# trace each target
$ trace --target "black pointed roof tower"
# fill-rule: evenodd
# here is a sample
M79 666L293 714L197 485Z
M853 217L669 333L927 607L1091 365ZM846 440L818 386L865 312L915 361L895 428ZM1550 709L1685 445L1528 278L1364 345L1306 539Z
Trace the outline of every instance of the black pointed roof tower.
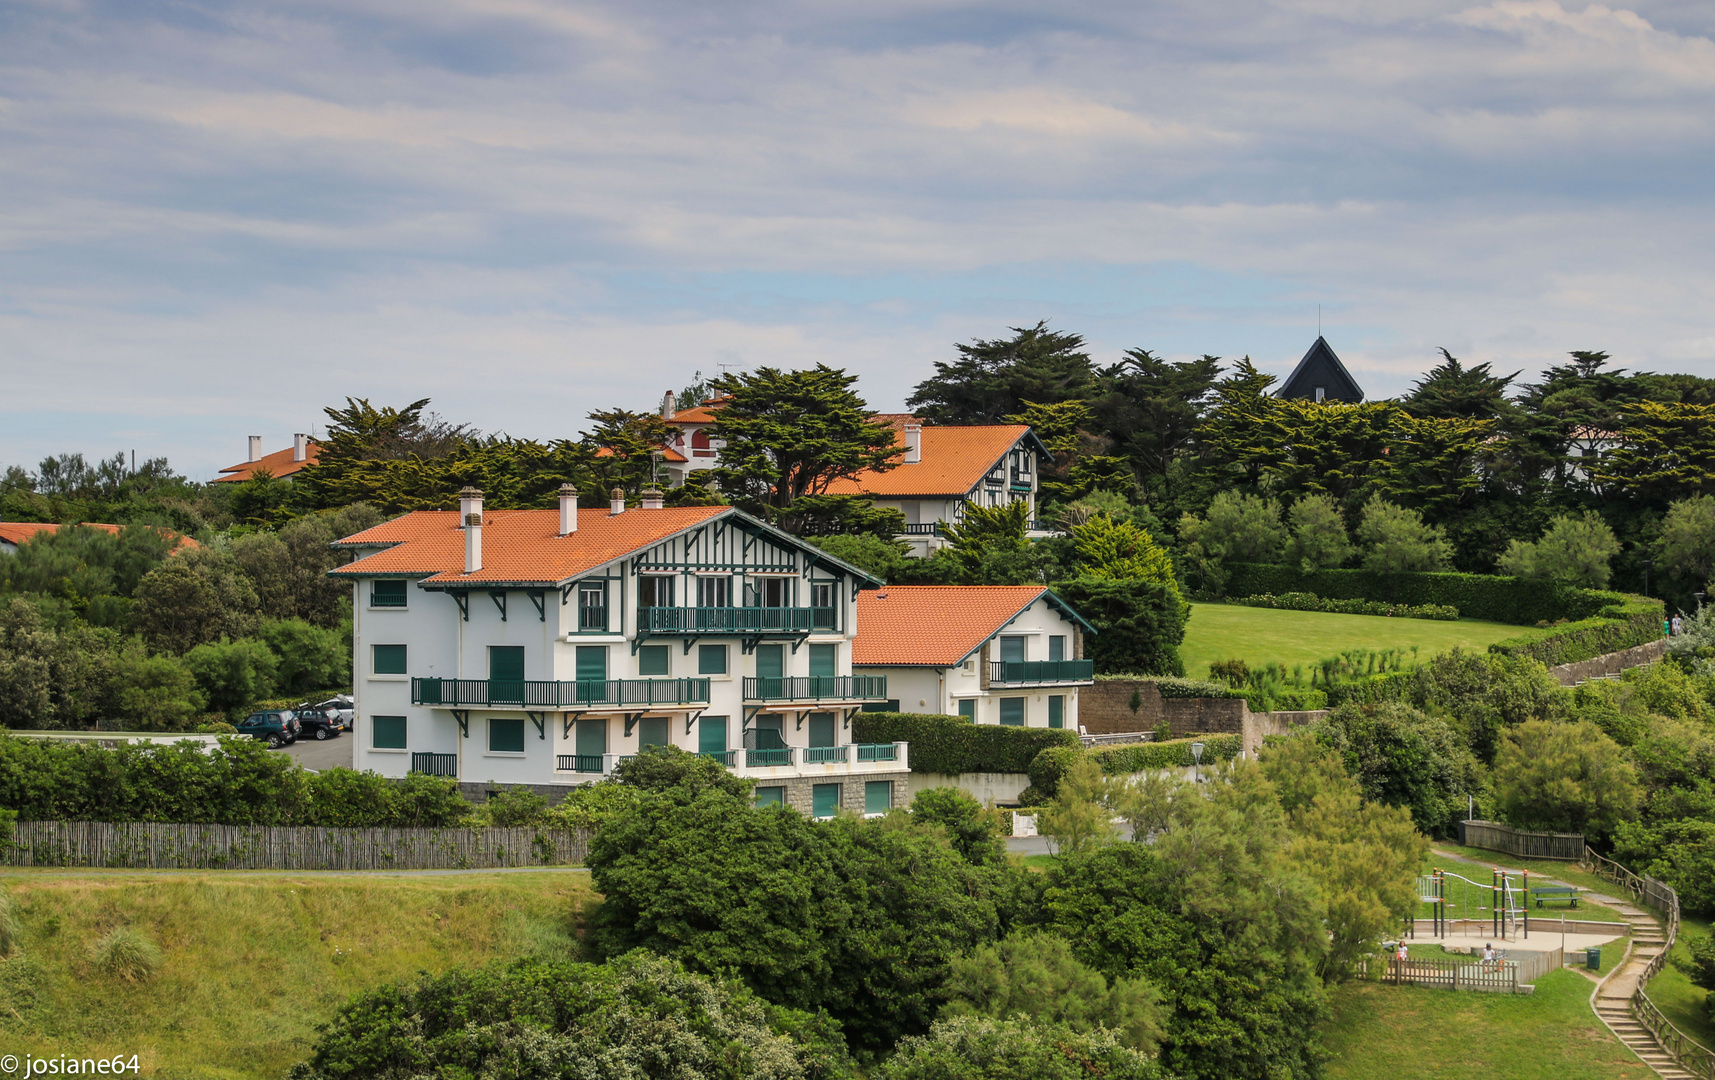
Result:
M1364 393L1323 337L1319 336L1277 392L1278 397L1349 403L1358 403L1364 400Z

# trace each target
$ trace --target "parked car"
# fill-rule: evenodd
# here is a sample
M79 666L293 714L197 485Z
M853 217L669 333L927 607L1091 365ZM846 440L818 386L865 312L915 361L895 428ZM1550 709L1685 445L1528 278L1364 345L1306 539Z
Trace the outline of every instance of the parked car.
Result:
M300 722L291 711L279 710L268 710L250 714L236 726L238 734L250 736L266 742L270 750L294 743L298 738L301 728Z
M318 703L317 707L335 709L338 713L341 726L343 730L352 730L354 717L354 699L348 695L339 695L331 699Z
M294 715L302 731L313 736L316 740L321 741L338 735L343 727L338 711L334 708L303 704L294 709Z

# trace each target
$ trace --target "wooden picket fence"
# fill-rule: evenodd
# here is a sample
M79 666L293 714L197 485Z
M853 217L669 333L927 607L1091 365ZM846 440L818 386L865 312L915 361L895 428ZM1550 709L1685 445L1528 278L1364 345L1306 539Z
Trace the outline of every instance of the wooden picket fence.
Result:
M1396 985L1415 985L1448 989L1516 993L1521 983L1518 963L1514 961L1497 961L1491 964L1409 958L1403 963L1396 957L1390 955L1376 959L1381 965L1381 981ZM1360 962L1360 973L1367 975L1370 961Z
M231 826L196 824L18 821L12 840L0 846L6 865L146 869L365 870L473 869L574 864L581 862L588 848L586 832L516 828L355 828Z
M1517 830L1499 823L1476 820L1468 820L1460 823L1462 845L1498 851L1522 858L1534 858L1575 862L1584 858L1585 840L1583 834L1560 834Z

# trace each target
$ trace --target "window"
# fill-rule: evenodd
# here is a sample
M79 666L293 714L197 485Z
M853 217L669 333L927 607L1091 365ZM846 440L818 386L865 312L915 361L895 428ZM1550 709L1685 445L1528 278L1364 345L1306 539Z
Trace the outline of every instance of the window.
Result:
M976 711L977 701L973 698L966 698L958 701L957 706L959 716L975 721Z
M779 750L788 748L784 736L784 718L777 714L763 714L755 717L755 724L751 731L751 748L758 750Z
M756 659L755 664L758 678L778 680L784 678L785 647L781 645L757 645L755 652ZM775 687L773 692L778 693L780 688Z
M600 757L607 753L606 739L607 721L598 719L579 719L576 726L576 752L578 756L591 757Z
M838 646L833 644L811 644L809 648L809 672L810 676L834 677L837 673Z
M492 718L488 721L489 729L489 739L488 750L492 753L523 753L525 748L525 720L521 718Z
M401 644L396 645L372 645L372 673L376 675L403 675L407 673L407 647Z
M724 645L700 645L698 654L699 658L699 674L706 675L722 675L728 673L728 647Z
M1317 385L1314 389L1314 400L1319 403L1325 401L1326 391L1326 387Z
M575 678L580 683L605 684L607 677L608 650L606 646L577 646L575 653ZM605 685L588 687L592 691L605 691ZM599 697L589 700L601 700Z
M669 719L665 717L645 717L639 723L639 749L654 746L665 746L670 744L669 733Z
M812 816L816 818L829 818L834 816L840 806L841 784L815 784L812 789Z
M580 583L578 594L578 628L580 632L605 632L608 628L607 599L607 583L602 581Z
M698 721L699 733L698 753L709 754L724 754L727 750L728 717L724 716L704 716Z
M373 580L371 586L371 607L405 607L407 603L406 580Z
M769 786L755 788L755 807L760 808L775 806L785 806L784 794L786 789L782 786Z
M830 609L835 606L834 587L833 583L825 583L819 582L811 584L811 606L815 608L826 608Z
M731 579L726 577L702 577L697 579L698 605L702 607L732 607Z
M489 702L523 704L525 695L524 668L524 650L522 646L489 646Z
M1000 640L1000 661L1005 662L1024 662L1026 658L1026 643L1027 639L1023 636L1002 636Z
M639 579L639 604L643 607L669 607L674 606L675 578L667 576L644 576Z
M670 674L670 651L667 645L649 645L638 648L638 670L640 676L666 676Z
M1066 637L1062 635L1053 635L1048 638L1048 660L1053 661L1065 661L1066 657Z
M865 783L864 796L864 814L884 814L892 808L892 793L893 785L891 781L870 781Z
M771 577L755 579L746 585L746 606L755 606L777 608L790 606L790 580L782 578Z
M812 713L808 715L809 729L809 747L832 747L836 745L836 727L834 713Z
M1048 726L1056 730L1064 727L1065 695L1049 695L1048 700Z
M900 699L892 699L887 701L866 703L861 707L861 711L876 712L899 712Z
M371 720L372 738L372 747L376 749L407 749L407 721L405 716L373 716Z
M1003 698L999 700L1000 724L1008 726L1025 726L1025 713L1026 699L1019 697L1013 698Z

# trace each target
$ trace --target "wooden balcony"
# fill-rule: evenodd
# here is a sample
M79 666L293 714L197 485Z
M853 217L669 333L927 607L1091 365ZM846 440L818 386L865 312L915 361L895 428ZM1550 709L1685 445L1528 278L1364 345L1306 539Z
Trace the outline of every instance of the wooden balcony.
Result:
M586 708L600 706L645 706L706 704L709 700L709 678L547 681L412 678L412 704L423 706L457 708L520 709L529 710Z
M887 680L885 676L805 676L801 677L748 677L743 680L744 700L752 702L850 702L887 700Z
M837 630L838 612L837 608L799 607L645 607L638 610L638 626L640 635L671 636L734 636L803 635L820 630Z
M1059 661L991 661L990 686L1027 686L1076 684L1093 682L1093 660L1063 660Z

